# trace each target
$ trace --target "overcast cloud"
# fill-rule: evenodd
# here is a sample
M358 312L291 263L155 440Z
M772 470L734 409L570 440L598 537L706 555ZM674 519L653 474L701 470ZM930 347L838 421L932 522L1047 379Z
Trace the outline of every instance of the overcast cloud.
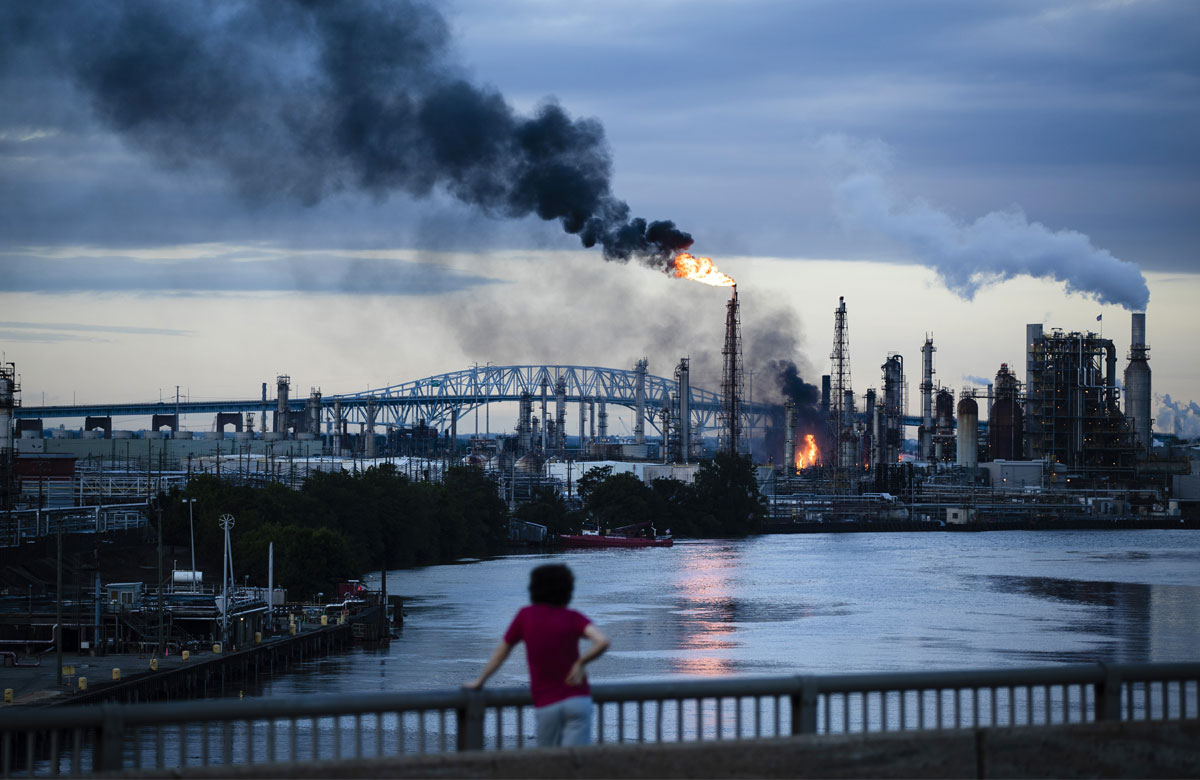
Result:
M1200 41L1200 7L1191 2L739 2L637 3L459 2L439 5L448 22L447 60L474 82L497 90L521 112L553 96L572 117L593 116L602 121L611 148L614 190L639 213L673 219L697 238L697 250L716 255L729 253L911 260L887 235L846 235L833 218L833 195L812 142L830 133L881 141L894 150L893 184L902 197L922 197L962 222L1016 208L1051 231L1076 230L1098 248L1147 269L1194 270L1200 208L1200 70L1195 52ZM0 240L10 247L64 243L123 246L215 240L309 247L566 248L579 244L536 220L511 223L458 204L437 187L424 201L402 192L337 192L311 207L292 197L256 199L203 159L171 166L115 134L72 80L51 66L50 53L5 45L0 74Z

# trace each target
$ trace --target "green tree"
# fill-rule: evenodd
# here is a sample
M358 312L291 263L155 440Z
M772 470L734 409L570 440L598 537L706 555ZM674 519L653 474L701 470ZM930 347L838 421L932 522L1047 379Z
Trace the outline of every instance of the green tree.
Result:
M571 533L575 529L565 501L557 492L550 488L540 488L532 500L518 506L513 516L520 521L540 524L547 528L547 535L552 539L561 534Z
M713 459L701 463L695 479L696 504L706 514L710 516L721 534L742 535L758 532L766 512L765 502L759 491L753 463L745 456L720 453Z
M586 510L593 520L605 528L610 529L646 522L655 523L663 516L663 507L654 491L631 473L609 474L605 479L589 489L584 500Z
M579 499L585 503L595 489L613 475L613 466L605 466L603 467L592 467L583 472L576 482L576 488Z

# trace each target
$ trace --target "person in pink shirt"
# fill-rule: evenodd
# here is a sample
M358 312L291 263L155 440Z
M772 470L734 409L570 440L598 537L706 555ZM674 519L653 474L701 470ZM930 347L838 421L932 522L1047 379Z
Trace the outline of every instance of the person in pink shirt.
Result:
M531 604L519 610L477 679L463 687L478 690L504 662L518 642L525 641L532 697L535 705L539 746L584 745L590 741L593 705L584 667L604 653L610 645L609 639L583 614L567 608L573 594L574 577L570 569L562 564L548 564L532 569L529 586ZM582 656L579 652L579 640L582 636L588 638L592 644Z

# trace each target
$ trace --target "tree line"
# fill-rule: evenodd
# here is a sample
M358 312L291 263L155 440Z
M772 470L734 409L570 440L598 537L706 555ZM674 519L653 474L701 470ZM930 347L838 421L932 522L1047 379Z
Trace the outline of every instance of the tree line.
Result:
M478 468L451 467L440 483L413 480L389 463L357 471L312 472L297 491L276 483L259 486L240 485L208 475L195 476L184 489L159 496L165 544L175 547L175 567L187 569L191 542L187 498L193 498L196 567L207 573L209 582L220 580L225 540L216 518L227 513L235 518L231 541L235 577L261 585L267 583L268 545L274 541L274 573L276 586L287 588L293 600L331 593L335 583L371 572L498 554L506 548L510 513L494 479ZM737 536L757 532L765 511L749 458L720 455L701 464L694 485L662 478L647 486L630 473L614 473L611 467L589 469L577 480L571 503L547 488L514 511L515 518L545 524L552 539L560 533L576 532L585 521L610 529L644 521L683 537Z
M758 532L766 512L766 505L759 491L753 463L746 456L722 454L700 463L694 482L690 484L675 479L657 479L648 485L631 473L615 473L611 466L590 468L577 480L575 501L569 501L550 489L542 490L533 500L518 507L514 513L517 519L545 525L552 534L577 533L584 523L595 523L606 530L649 521L661 535L668 530L676 537L702 538L740 536Z

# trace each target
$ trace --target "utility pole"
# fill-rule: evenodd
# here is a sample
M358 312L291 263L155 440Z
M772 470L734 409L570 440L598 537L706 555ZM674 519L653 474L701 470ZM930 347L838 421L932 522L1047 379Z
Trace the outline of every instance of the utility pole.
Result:
M227 651L228 637L229 589L232 579L232 563L231 558L230 531L235 523L234 517L227 513L221 515L218 520L220 526L224 532L224 552L222 598L222 649Z
M57 521L57 556L56 593L56 613L55 636L57 676L57 685L62 686L63 668L62 639L62 580L63 558L62 547L63 543L62 530L62 514L59 513Z
M163 551L162 516L162 506L156 499L155 508L158 530L157 555L157 586L158 632L158 652L161 657L165 651L163 589L164 585L162 573Z

